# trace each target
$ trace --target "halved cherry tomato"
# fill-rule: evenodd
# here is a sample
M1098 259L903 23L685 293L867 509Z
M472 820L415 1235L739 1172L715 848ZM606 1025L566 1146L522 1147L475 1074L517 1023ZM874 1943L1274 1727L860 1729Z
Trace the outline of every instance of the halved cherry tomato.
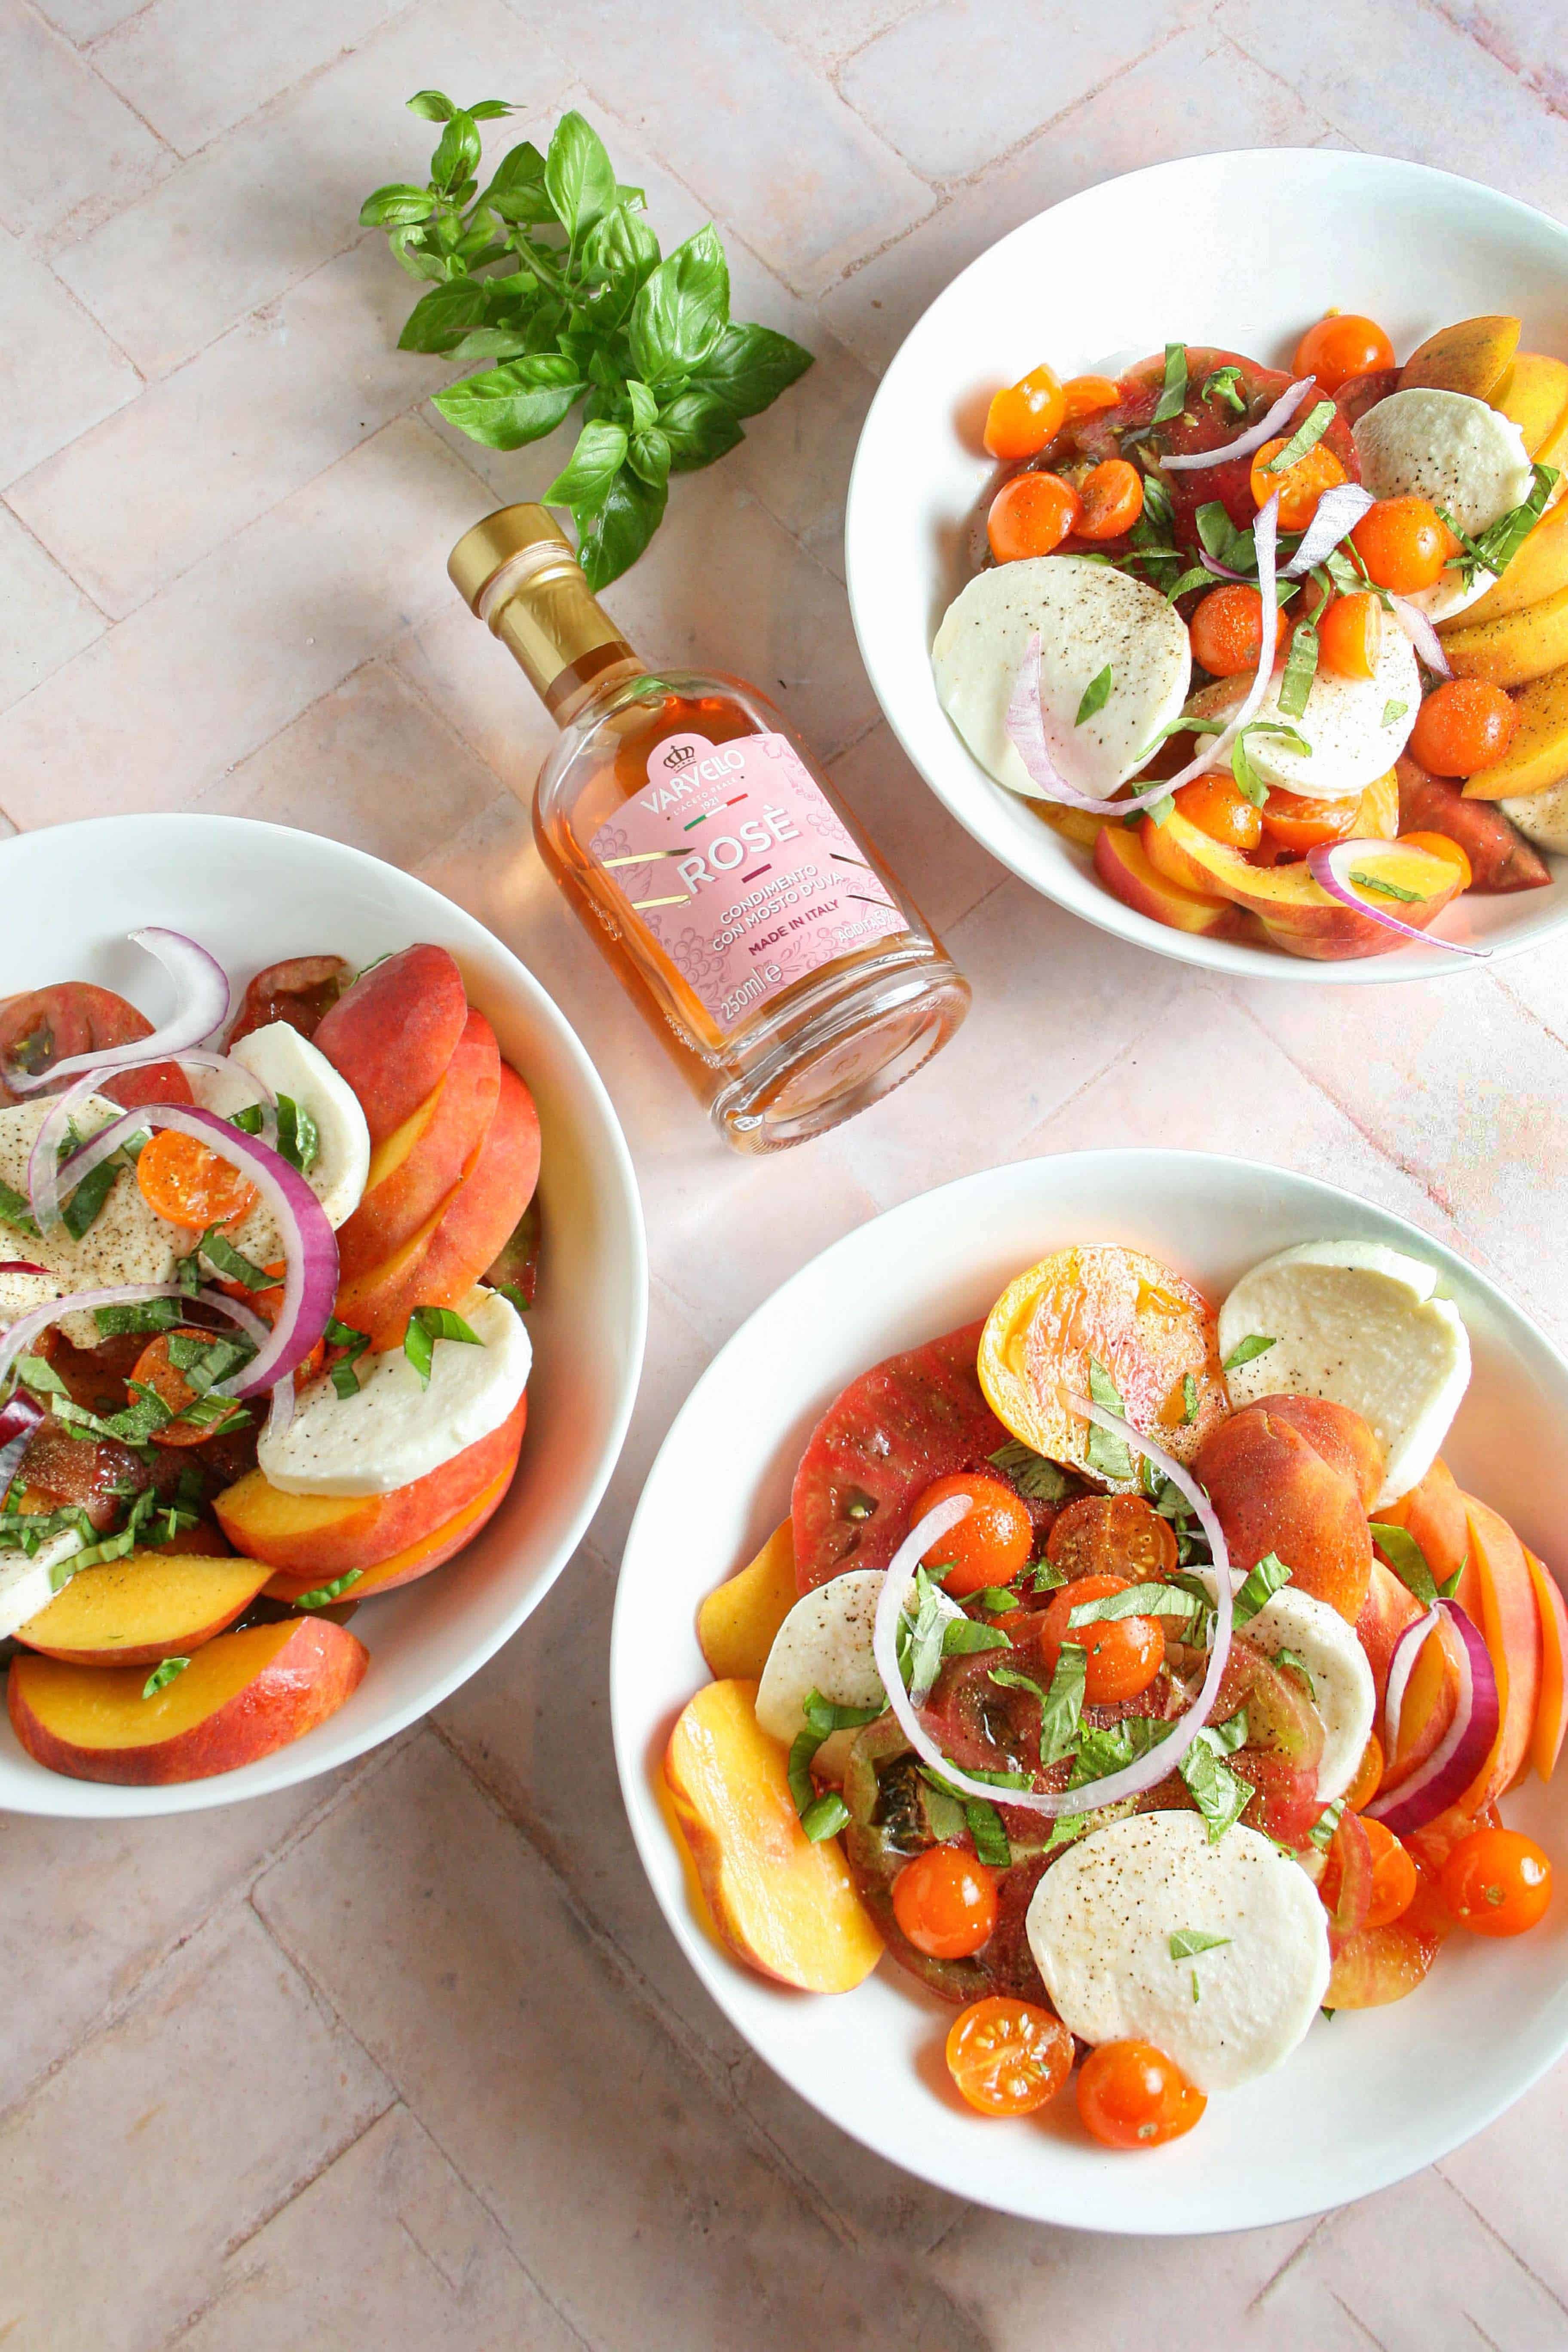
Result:
M1318 800L1271 787L1261 815L1264 832L1285 849L1303 853L1319 845L1350 837L1354 831L1361 805L1360 795L1347 799Z
M1462 845L1447 835L1428 831L1414 831L1399 835L1399 839L1426 850L1435 856L1445 857L1457 866L1461 876L1460 887L1465 890L1472 887L1473 876L1469 858Z
M1542 1917L1551 1897L1552 1864L1542 1849L1521 1832L1499 1827L1480 1830L1458 1843L1441 1873L1441 1894L1452 1916L1473 1932L1491 1937L1509 1937L1531 1930Z
M970 2105L985 2115L1011 2116L1032 2113L1055 2097L1067 2082L1073 2062L1073 2037L1058 2018L1039 2005L1012 1997L992 1996L972 2003L962 2011L945 2040L946 2063L956 2088Z
M1093 541L1113 538L1130 530L1142 512L1144 499L1143 478L1137 469L1122 459L1110 459L1093 467L1079 487L1080 512L1076 527L1077 536Z
M1177 1547L1170 1523L1138 1495L1090 1496L1068 1503L1053 1522L1047 1542L1046 1557L1068 1580L1096 1575L1125 1576L1132 1581L1153 1580L1173 1572L1178 1563Z
M1355 1775L1345 1794L1346 1804L1359 1813L1376 1793L1382 1780L1384 1769L1384 1756L1381 1742L1374 1732L1370 1734Z
M984 446L991 455L1006 462L1017 461L1036 456L1054 438L1068 413L1062 385L1049 366L1040 365L1014 384L996 392L990 404L984 436Z
M1322 492L1346 480L1344 467L1322 441L1319 441L1292 464L1277 472L1269 471L1271 461L1289 445L1289 435L1267 441L1251 459L1250 485L1256 504L1261 509L1277 490L1279 494L1279 528L1281 531L1300 532L1310 523Z
M1211 838L1240 850L1255 848L1261 834L1261 811L1238 790L1230 778L1217 772L1199 777L1178 790L1173 798L1178 812Z
M1384 330L1364 315L1331 312L1306 331L1296 349L1292 373L1298 378L1310 373L1321 392L1331 394L1352 378L1394 366L1394 347Z
M922 1564L940 1577L948 1593L960 1597L989 1586L1006 1586L1029 1559L1033 1547L1033 1528L1027 1507L1019 1496L1002 1481L983 1473L953 1475L936 1482L921 1495L911 1517L916 1520L941 1503L959 1496L967 1496L974 1507L931 1549Z
M1397 1838L1378 1821L1368 1819L1363 1824L1373 1849L1373 1882L1371 1901L1364 1923L1367 1927L1385 1927L1404 1915L1416 1895L1418 1878L1416 1864Z
M1044 1661L1053 1673L1064 1644L1073 1643L1086 1651L1085 1701L1091 1705L1111 1704L1134 1697L1152 1684L1164 1660L1164 1633L1158 1617L1143 1615L1096 1621L1076 1627L1068 1622L1074 1609L1128 1589L1129 1579L1113 1575L1094 1575L1077 1578L1056 1593L1041 1619L1038 1643Z
M1351 541L1373 583L1391 592L1408 594L1435 585L1448 560L1458 552L1459 543L1429 500L1412 495L1380 499L1365 511L1351 531Z
M892 1904L897 1923L909 1942L925 1956L941 1958L971 1957L987 1942L996 1926L998 1905L994 1876L984 1863L957 1846L935 1845L918 1855L900 1871L892 1885Z
M1377 597L1367 592L1338 596L1330 601L1317 620L1320 658L1326 669L1340 677L1371 679L1375 674L1382 643L1383 608Z
M234 1164L198 1139L171 1128L160 1130L142 1150L137 1160L137 1182L144 1199L155 1213L180 1226L200 1231L213 1224L231 1224L243 1218L257 1201L257 1190Z
M991 551L1000 563L1050 553L1077 526L1080 504L1076 490L1058 475L1038 471L1025 471L1006 482L991 503L987 519L987 534Z
M1207 2100L1173 2060L1147 2042L1131 2040L1106 2043L1090 2052L1078 2076L1077 2101L1081 2119L1092 2137L1106 2147L1131 2149L1163 2144L1185 2134L1202 2118Z
M1518 709L1502 688L1480 678L1453 678L1436 688L1422 702L1409 740L1409 755L1430 773L1448 777L1467 777L1499 761L1508 751L1518 724Z
M1115 379L1100 374L1085 374L1068 379L1062 386L1067 422L1118 404L1121 398L1121 388Z
M1257 671L1262 642L1262 604L1258 590L1243 583L1226 583L1206 593L1198 604L1189 625L1194 659L1215 678ZM1276 653L1283 641L1288 625L1282 610L1276 620Z
M215 1344L215 1334L190 1330L158 1335L140 1354L130 1378L153 1391L176 1416L195 1402L198 1391L171 1360L170 1344L174 1338L208 1346ZM202 1444L223 1429L230 1416L206 1423L172 1421L153 1433L153 1443L168 1447L186 1447ZM236 1402L232 1411L237 1414L245 1409Z

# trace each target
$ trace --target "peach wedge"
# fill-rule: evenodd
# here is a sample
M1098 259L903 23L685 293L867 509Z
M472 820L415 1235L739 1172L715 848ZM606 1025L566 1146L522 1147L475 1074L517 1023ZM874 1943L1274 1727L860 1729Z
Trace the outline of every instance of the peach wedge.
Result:
M792 1521L786 1518L773 1532L752 1560L704 1599L697 1616L697 1634L703 1656L715 1679L742 1678L759 1680L776 1633L797 1597Z
M221 1633L248 1607L267 1579L266 1565L243 1558L138 1551L77 1574L40 1612L17 1630L17 1640L28 1647L62 1661L86 1666L146 1666L172 1654L188 1654Z

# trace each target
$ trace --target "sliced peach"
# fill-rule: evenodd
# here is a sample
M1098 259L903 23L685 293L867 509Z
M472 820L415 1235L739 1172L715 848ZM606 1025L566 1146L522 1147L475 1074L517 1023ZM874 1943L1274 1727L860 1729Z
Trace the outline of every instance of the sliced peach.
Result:
M1354 1625L1373 1674L1378 1709L1377 1720L1380 1730L1393 1651L1402 1632L1423 1614L1420 1605L1387 1564L1373 1553L1366 1597Z
M1361 796L1356 819L1352 828L1352 837L1394 840L1400 832L1399 812L1400 808L1399 778L1395 769L1391 769L1366 787Z
M1425 1641L1411 1672L1400 1712L1397 1738L1393 1754L1387 1758L1380 1789L1387 1792L1400 1786L1434 1753L1453 1723L1459 1695L1459 1672L1450 1639L1441 1633Z
M510 1468L502 1471L474 1499L427 1535L361 1574L350 1590L353 1605L416 1580L448 1560L478 1535L504 1498L512 1479ZM315 1588L310 1579L274 1573L263 1588L268 1597L295 1602Z
M265 1580L266 1568L246 1559L136 1550L122 1559L80 1571L16 1635L19 1642L47 1655L85 1666L149 1665L171 1654L187 1654L219 1633L247 1609Z
M784 1983L819 1993L849 1991L875 1969L883 1948L881 1937L860 1900L837 1839L806 1840L788 1785L785 1748L759 1729L754 1713L755 1682L723 1679L707 1685L688 1704L674 1727L664 1759L664 1781L678 1825L690 1857L713 1930L739 1958Z
M1464 1498L1470 1536L1469 1556L1456 1597L1483 1633L1497 1680L1500 1718L1497 1741L1482 1772L1459 1801L1462 1809L1475 1814L1510 1788L1529 1757L1542 1682L1542 1621L1529 1567L1516 1534L1498 1514L1467 1494Z
M697 1636L705 1660L716 1679L759 1679L776 1634L797 1597L792 1520L786 1518L773 1532L752 1561L703 1600L697 1616Z
M1305 863L1264 868L1251 866L1241 853L1212 839L1177 812L1158 826L1146 817L1142 836L1149 860L1163 876L1192 891L1223 896L1256 914L1276 944L1310 960L1344 960L1391 951L1401 943L1395 934L1332 898L1317 884ZM1391 842L1366 852L1367 866L1395 889L1418 893L1415 898L1378 901L1375 894L1362 892L1368 904L1380 903L1416 928L1425 928L1455 895L1459 886L1458 869L1452 862L1424 850Z
M1523 1550L1539 1608L1542 1639L1541 1691L1531 1746L1531 1761L1542 1780L1551 1780L1568 1726L1568 1612L1555 1577L1528 1548Z
M1121 1400L1125 1419L1184 1462L1191 1461L1205 1434L1224 1418L1229 1403L1217 1356L1215 1313L1197 1289L1176 1272L1139 1251L1110 1244L1083 1244L1057 1252L1016 1278L994 1307L982 1332L976 1364L982 1389L994 1412L1014 1434L1052 1460L1090 1468L1093 1425L1074 1412L1069 1399L1090 1396L1092 1366L1099 1365ZM1103 1463L1103 1451L1095 1443L1092 1456ZM1194 1382L1189 1417L1187 1381Z
M1139 834L1108 822L1099 828L1094 846L1094 866L1110 891L1135 910L1171 928L1196 934L1215 935L1237 930L1237 908L1226 898L1200 893L1168 878L1151 862Z
M213 1507L237 1549L310 1586L333 1580L350 1570L376 1569L435 1532L503 1475L510 1477L520 1450L526 1419L526 1394L504 1423L424 1477L384 1495L348 1497L288 1494L271 1485L257 1468L219 1495Z
M1336 1609L1354 1625L1366 1601L1373 1558L1367 1517L1357 1486L1341 1465L1325 1459L1294 1416L1275 1411L1281 1400L1270 1397L1233 1415L1206 1439L1194 1463L1194 1474L1207 1490L1226 1536L1233 1569L1248 1570L1270 1551L1291 1569L1296 1588Z
M342 1283L393 1256L423 1228L458 1186L491 1126L500 1095L500 1059L493 1031L483 1014L471 1011L460 1040L437 1090L377 1149L360 1205L339 1231L340 1276Z
M342 1706L362 1680L369 1660L364 1645L342 1625L307 1616L219 1635L196 1651L188 1666L150 1697L143 1696L147 1676L143 1667L89 1668L28 1653L13 1659L8 1680L9 1720L23 1748L46 1768L69 1776L126 1785L163 1784L206 1777L252 1762L304 1735Z
M446 949L420 943L387 958L368 970L328 1011L316 1030L314 1043L353 1087L364 1111L373 1146L379 1144L412 1114L438 1084L452 1059L469 1013L460 969Z

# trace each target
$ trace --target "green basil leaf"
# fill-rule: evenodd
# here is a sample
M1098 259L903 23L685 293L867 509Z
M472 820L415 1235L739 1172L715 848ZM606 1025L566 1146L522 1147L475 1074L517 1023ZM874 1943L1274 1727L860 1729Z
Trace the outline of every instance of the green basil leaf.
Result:
M327 1607L341 1598L366 1572L355 1568L335 1580L298 1597L289 1605L296 1611L307 1612Z
M943 1632L942 1653L944 1657L976 1653L993 1649L1006 1649L1012 1646L1009 1635L1000 1628L981 1623L966 1616L948 1620Z
M1369 1529L1373 1542L1393 1570L1424 1608L1433 1607L1439 1597L1437 1586L1422 1547L1409 1530L1394 1524L1372 1522Z
M1172 1960L1179 1962L1210 1950L1228 1946L1234 1939L1198 1929L1179 1929L1171 1933L1168 1948Z
M482 155L480 135L471 116L460 109L454 109L445 124L431 163L431 183L447 194L458 193L477 171Z
M1316 1703L1315 1681L1305 1660L1292 1649L1283 1646L1272 1654L1272 1662L1282 1669L1294 1673L1302 1683L1310 1699Z
M668 488L647 485L627 468L623 468L613 483L603 506L584 532L579 521L579 559L589 587L597 593L623 573L645 550L664 514Z
M1089 683L1081 696L1075 720L1075 727L1081 726L1106 706L1113 688L1113 666L1108 663Z
M494 120L507 117L518 110L510 103L496 100L486 100L470 106L467 110L474 121Z
M362 205L359 219L363 226L412 226L427 220L435 209L435 199L427 189L417 188L408 184L390 184L374 192Z
M1115 1622L1138 1615L1173 1616L1187 1619L1194 1613L1194 1603L1190 1594L1171 1583L1150 1581L1130 1585L1121 1591L1080 1603L1069 1612L1068 1623L1070 1631L1098 1622Z
M1301 424L1280 449L1268 461L1264 470L1270 475L1282 474L1297 464L1321 439L1337 413L1334 401L1325 400L1315 403Z
M1079 1643L1063 1642L1051 1681L1042 1701L1040 1734L1040 1763L1044 1769L1073 1752L1079 1731L1087 1671L1087 1652Z
M1317 630L1310 623L1302 621L1292 631L1287 658L1277 698L1277 709L1289 719L1303 716L1318 666L1319 644Z
M591 517L601 511L616 476L625 462L629 443L624 426L606 422L585 423L568 463L542 494L543 504L564 505Z
M1090 1423L1085 1447L1088 1466L1100 1475L1111 1480L1131 1478L1133 1474L1132 1457L1125 1441ZM1089 1360L1089 1381L1090 1400L1103 1410L1126 1417L1121 1397L1105 1369L1092 1356Z
M407 110L426 120L445 122L457 111L454 102L444 93L435 88L418 91L405 102Z
M1000 1815L994 1806L981 1800L966 1799L963 1805L965 1820L973 1841L978 1859L989 1867L1002 1869L1010 1867L1013 1858L1009 1841Z
M628 462L633 471L646 483L657 488L663 488L671 468L671 445L664 433L656 427L632 436L629 450Z
M990 1463L1005 1475L1024 1497L1034 1500L1059 1501L1067 1496L1070 1483L1063 1468L1020 1440L1010 1440L987 1457Z
M1352 883L1377 896L1389 898L1402 903L1411 904L1421 903L1425 894L1367 873L1352 870L1348 877Z
M848 1824L851 1817L843 1798L837 1791L829 1790L815 1800L799 1817L803 1832L811 1843L819 1843L837 1833Z
M539 352L475 374L433 396L435 406L458 428L480 444L500 450L515 449L545 436L561 424L585 388L573 362L564 354Z
M1341 1818L1345 1809L1345 1800L1342 1797L1334 1800L1322 1811L1310 1833L1311 1843L1320 1850L1324 1850L1331 1844Z
M613 167L601 140L579 111L573 110L562 117L552 135L545 163L544 181L556 215L575 245L616 202L616 184Z
M626 388L632 413L632 429L638 432L648 429L658 421L658 406L657 399L649 388L637 377L627 379Z
M83 1178L61 1209L62 1222L73 1239L81 1240L100 1212L114 1184L121 1165L117 1155L100 1162Z
M1382 727L1387 729L1407 714L1408 705L1403 701L1392 699L1385 703L1381 722Z
M46 1360L28 1353L22 1353L16 1360L15 1369L18 1381L36 1395L50 1395L69 1398L70 1391L63 1379Z
M766 409L813 364L813 355L786 336L761 325L731 323L692 375L692 388L717 399L733 418L745 418Z
M690 374L713 352L729 321L729 274L721 246L710 224L686 240L652 271L639 290L630 317L629 338L633 361L640 379L651 384Z
M1195 1375L1190 1371L1184 1376L1183 1384L1184 1426L1195 1426L1199 1412L1199 1398Z
M1187 355L1184 345L1168 342L1164 348L1164 374L1162 394L1151 419L1151 425L1158 425L1180 415L1184 405L1188 383Z
M173 1681L189 1666L190 1660L188 1656L171 1655L164 1658L153 1671L144 1684L142 1694L142 1699L149 1699Z
M1500 577L1539 520L1559 476L1558 470L1538 463L1532 466L1532 488L1526 501L1496 520L1469 544L1478 562L1495 575Z
M1212 1730L1206 1728L1199 1733L1177 1765L1181 1777L1205 1822L1209 1843L1217 1843L1243 1814L1254 1793L1251 1784L1229 1769L1214 1741Z
M183 1317L180 1303L174 1298L163 1297L134 1304L106 1307L94 1310L95 1320L101 1335L106 1338L145 1333L150 1335L172 1329L180 1324Z
M1182 572L1164 592L1167 601L1173 602L1182 596L1200 589L1206 591L1216 584L1214 575L1205 566L1197 565ZM1184 731L1185 721L1173 722L1163 733Z
M1290 1580L1293 1570L1270 1551L1258 1561L1236 1592L1233 1601L1233 1630L1239 1630L1254 1618L1272 1596Z
M1222 1370L1227 1373L1247 1364L1268 1351L1277 1344L1276 1337L1258 1334L1249 1334L1243 1338L1224 1361Z
M598 329L617 328L625 321L643 285L660 262L659 241L643 215L622 205L614 207L593 227L583 247L580 274L585 307Z
M193 1255L197 1257L205 1256L218 1272L229 1279L238 1281L251 1290L277 1288L279 1278L259 1267L239 1252L219 1225L213 1225L204 1233Z

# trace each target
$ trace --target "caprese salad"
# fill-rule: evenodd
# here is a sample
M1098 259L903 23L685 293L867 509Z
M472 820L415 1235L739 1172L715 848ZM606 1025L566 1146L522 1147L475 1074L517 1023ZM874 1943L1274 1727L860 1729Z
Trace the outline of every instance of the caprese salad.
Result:
M737 1958L779 1981L819 1993L853 1990L887 1954L958 2011L944 2046L955 2093L987 2116L1032 2113L1075 2079L1082 2125L1105 2146L1147 2148L1190 2130L1208 2100L1282 2063L1323 2012L1383 2005L1415 1991L1456 1927L1495 1937L1532 1928L1551 1900L1551 1863L1536 1842L1502 1823L1497 1803L1531 1769L1550 1779L1564 1738L1568 1615L1554 1578L1491 1507L1461 1491L1438 1454L1471 1375L1468 1332L1431 1265L1379 1243L1332 1239L1289 1247L1247 1272L1216 1310L1182 1274L1133 1248L1092 1244L1058 1250L1012 1281L984 1318L872 1367L829 1404L798 1463L789 1516L757 1558L703 1602L697 1636L712 1675L675 1722L662 1772L711 1927Z
M976 530L976 571L943 616L931 653L940 699L979 765L1089 853L1104 887L1142 915L1194 934L1255 940L1316 961L1377 955L1423 935L1459 893L1528 890L1552 880L1540 851L1568 850L1568 362L1520 350L1518 319L1469 319L1431 335L1398 367L1390 338L1371 319L1331 313L1302 336L1289 377L1232 351L1177 343L1121 374L1059 378L1045 364L994 396L985 448L1009 468Z
M359 1604L438 1568L478 1533L506 1495L522 1443L531 1350L525 1320L537 1277L540 1129L532 1100L444 948L415 944L355 972L336 955L293 957L252 978L230 1028L231 984L216 957L180 933L151 928L131 936L174 980L177 1009L159 1028L114 992L70 981L0 1001L0 1618L11 1725L26 1753L54 1771L102 1781L165 1784L235 1769L301 1736L343 1704L365 1675L369 1652L345 1622Z

